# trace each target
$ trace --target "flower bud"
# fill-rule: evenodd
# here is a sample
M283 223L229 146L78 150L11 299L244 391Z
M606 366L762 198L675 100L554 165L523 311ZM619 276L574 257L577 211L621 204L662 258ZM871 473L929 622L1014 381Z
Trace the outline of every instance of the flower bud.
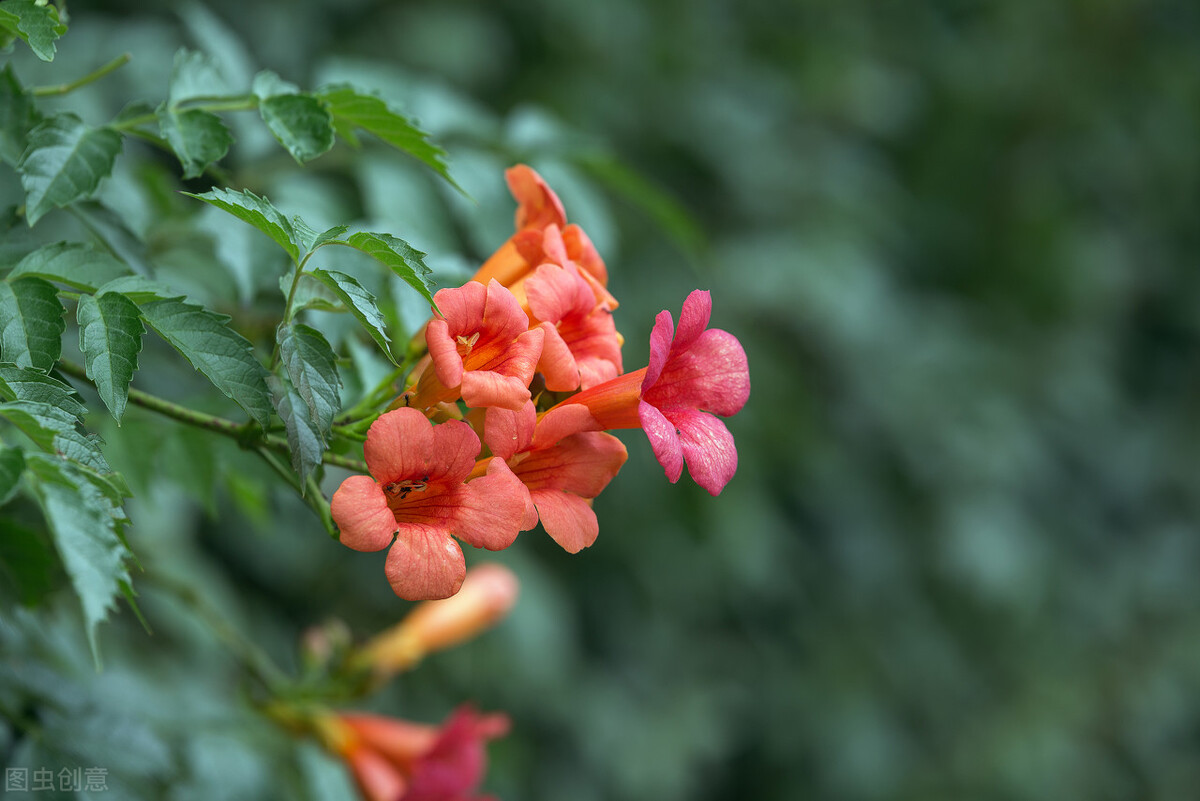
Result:
M450 598L422 602L396 626L380 634L364 646L360 659L374 668L377 673L387 675L409 668L429 653L447 648L476 636L505 617L515 603L519 590L518 580L511 570L497 563L488 563L468 570L459 592Z

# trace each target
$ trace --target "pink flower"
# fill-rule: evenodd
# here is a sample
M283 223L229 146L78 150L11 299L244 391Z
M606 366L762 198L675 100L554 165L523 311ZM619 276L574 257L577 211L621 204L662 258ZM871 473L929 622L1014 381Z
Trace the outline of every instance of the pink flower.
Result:
M537 369L544 374L547 388L553 391L573 391L580 388L586 389L615 377L622 372L621 344L609 305L597 302L590 286L581 276L580 270L571 262L564 267L544 263L524 282L531 322L545 331L542 356Z
M467 705L456 710L440 728L366 713L342 713L336 716L337 742L331 745L346 761L363 797L369 801L472 801L486 771L486 741L507 734L510 720L503 714L480 715Z
M543 229L550 224L560 227L566 225L566 215L560 200L540 176L530 167L520 164L506 170L505 176L511 192L518 203L515 218L515 234L484 262L472 280L484 284L495 278L504 286L509 286L533 267L522 254L517 241L529 242L540 241Z
M369 429L363 453L372 476L349 476L335 492L331 502L332 517L341 530L341 542L358 551L377 551L390 547L385 570L394 592L407 600L443 599L457 593L465 574L465 559L453 536L475 547L497 550L508 547L517 535L524 512L523 487L503 462L495 459L486 474L466 483L480 450L480 439L467 424L453 420L434 426L416 409L402 408L381 415Z
M499 406L514 410L520 409L530 398L528 387L541 354L545 332L540 328L530 329L528 318L511 292L493 279L487 287L471 281L459 288L439 290L434 297L441 314L427 323L426 336L431 363L425 370L408 400L410 406L423 409L461 396L469 407Z
M600 527L591 503L616 475L628 457L625 447L615 436L597 432L574 433L544 448L534 448L536 413L531 401L517 413L495 408L487 410L484 438L496 458L491 461L506 460L513 473L522 483L525 514L521 530L529 530L540 520L547 533L568 552L574 553L594 543Z
M706 329L712 309L709 292L696 290L685 300L677 332L669 312L660 312L651 334L649 367L621 376L574 395L546 412L538 424L534 444L542 447L577 432L642 427L657 458L672 484L679 479L685 459L692 477L712 495L718 495L737 470L737 453L732 435L717 416L728 417L740 411L749 398L750 386L747 357L737 338L721 329Z

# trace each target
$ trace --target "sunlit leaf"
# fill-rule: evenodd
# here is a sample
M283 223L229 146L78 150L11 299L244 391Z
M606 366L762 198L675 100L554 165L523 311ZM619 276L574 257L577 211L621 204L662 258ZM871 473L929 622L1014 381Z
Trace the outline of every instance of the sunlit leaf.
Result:
M137 355L141 349L144 330L138 306L128 298L118 293L107 293L96 297L86 295L80 296L76 313L80 331L80 349L86 359L86 375L95 382L97 392L116 420L120 421L127 402L129 384L138 366Z
M275 137L288 151L298 163L303 163L323 154L334 145L334 128L329 110L321 100L310 94L280 94L259 101L259 110L262 118Z
M347 238L344 243L373 257L389 268L400 278L415 289L432 304L434 303L431 290L434 282L430 277L432 272L424 262L424 253L417 250L403 240L386 233L358 232Z
M375 302L375 296L363 287L352 276L333 270L316 269L305 274L319 281L336 295L380 347L389 360L396 364L390 349L390 339L386 331L386 323Z
M177 350L223 393L241 406L256 422L265 427L268 423L271 407L269 392L264 380L266 372L253 354L251 344L227 325L229 318L178 299L160 299L140 304L142 316L147 325Z
M161 134L177 155L184 169L183 175L185 179L200 176L207 167L224 157L233 141L233 137L217 115L200 109L177 111L163 104L155 111Z
M15 167L27 147L28 133L41 119L31 96L20 84L12 70L11 64L6 64L0 72L0 159Z
M82 475L82 471L59 459L32 454L27 459L34 489L59 554L83 609L86 633L95 659L100 663L95 633L96 626L107 617L122 583L130 581L125 562L129 552L117 536L111 501Z
M67 26L60 20L57 9L53 4L36 2L32 0L6 0L0 7L0 27L7 29L27 43L36 55L43 61L52 61L56 52L55 40L67 32Z
M72 288L87 292L93 292L100 286L114 279L132 274L129 267L109 254L84 243L60 242L41 247L23 258L8 275L9 280L23 276L33 276L66 284Z
M91 195L97 188L101 180L109 174L122 145L122 135L108 128L90 128L75 114L63 113L45 120L30 132L27 149L19 165L22 183L26 192L26 215L29 225L33 225L47 212Z
M183 193L219 208L262 231L287 251L293 262L298 262L303 245L291 222L265 197L257 196L247 190L239 191L216 188L202 194Z
M353 131L358 128L364 130L390 145L408 153L431 168L457 188L461 189L450 175L445 160L446 152L430 141L428 134L417 127L405 116L392 109L379 97L361 92L348 85L340 84L322 88L317 95L327 103L340 135L354 143Z
M174 106L191 98L218 96L228 93L230 88L217 62L206 54L181 48L175 55L170 76L167 105Z
M34 277L23 277L12 281L0 282L0 361L15 363L19 366L31 366L48 371L59 358L61 351L61 337L65 329L64 310L53 285L42 279Z
M292 385L308 408L311 419L322 439L327 440L334 416L340 407L339 393L341 382L336 365L336 357L329 343L319 331L306 325L292 322L280 326L278 333L281 359Z

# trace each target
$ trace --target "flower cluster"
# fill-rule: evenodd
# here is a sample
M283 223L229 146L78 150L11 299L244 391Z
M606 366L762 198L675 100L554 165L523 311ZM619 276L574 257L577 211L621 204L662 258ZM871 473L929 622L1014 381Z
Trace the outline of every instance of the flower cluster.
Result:
M458 591L465 574L465 559L454 537L475 547L499 550L539 523L560 546L573 553L594 543L600 528L591 503L615 476L627 458L626 447L607 430L642 428L671 483L679 480L685 460L695 481L716 496L736 472L737 455L732 436L719 418L740 412L750 393L747 358L738 340L726 331L707 328L712 305L708 292L697 290L685 300L677 331L669 311L659 313L651 335L649 366L625 373L606 266L584 231L567 221L558 197L533 170L521 164L505 173L517 203L516 231L463 287L437 291L435 314L424 329L428 355L415 367L409 388L369 429L363 453L371 476L350 476L334 494L331 507L344 544L362 552L390 548L386 563L388 580L398 596L411 600L449 597Z

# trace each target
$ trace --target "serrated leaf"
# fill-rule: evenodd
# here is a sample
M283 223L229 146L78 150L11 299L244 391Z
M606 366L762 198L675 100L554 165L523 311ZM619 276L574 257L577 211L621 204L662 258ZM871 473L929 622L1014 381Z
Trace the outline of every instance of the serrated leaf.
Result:
M431 142L428 135L402 114L392 109L379 97L361 92L348 85L340 84L323 88L317 93L327 104L340 134L354 142L352 132L356 127L364 130L390 145L406 152L428 166L461 191L459 186L450 175L445 160L446 152Z
M0 26L9 30L27 43L36 55L43 61L52 61L56 53L55 40L67 32L67 26L61 22L56 6L48 3L38 3L33 0L7 0L0 7Z
M191 98L216 96L227 94L230 88L215 60L203 53L181 49L175 54L169 82L167 105L174 106Z
M333 270L316 269L305 274L320 282L334 293L371 336L392 363L397 364L390 350L390 339L386 332L386 323L375 302L375 296L363 287L352 276Z
M232 136L218 115L199 109L176 111L164 104L159 106L155 113L159 123L160 133L177 155L184 169L183 178L193 178L202 174L207 167L224 157L233 141Z
M226 324L230 318L177 299L159 299L140 305L142 317L149 327L176 349L223 393L237 403L257 422L264 427L268 425L271 408L270 396L265 381L266 371L254 356L251 344Z
M272 375L269 379L273 393L275 407L284 423L292 464L303 484L321 462L325 448L325 439L312 419L309 408L294 388L289 383Z
M25 461L22 450L16 448L0 448L0 507L9 501L15 493L22 474L25 468Z
M139 307L132 301L119 293L109 293L96 297L85 295L80 296L76 314L80 332L80 349L84 356L87 376L94 381L97 392L114 417L119 422L126 406L130 381L137 368L137 354L141 351L144 327L141 321Z
M140 305L156 299L177 299L182 298L183 294L162 283L136 275L131 275L112 280L101 285L95 292L96 297L110 293L120 293Z
M65 113L50 118L37 125L29 134L28 146L19 165L22 183L26 192L26 217L31 227L45 214L55 207L62 207L93 194L101 180L109 174L122 145L122 136L110 128L90 128L75 114Z
M55 544L84 612L85 628L94 657L99 661L95 632L96 626L105 619L122 584L130 581L125 562L128 551L117 536L111 501L81 475L81 471L59 460L31 454L28 459L29 470L34 477L33 486Z
M131 274L129 267L109 254L82 243L60 242L44 246L24 257L8 274L8 280L24 276L33 276L62 283L84 292L93 292L100 286L117 278Z
M435 284L429 276L433 273L423 261L425 254L417 250L403 240L386 233L358 232L344 240L344 244L366 253L382 263L403 280L419 292L431 305L435 305L430 288ZM343 244L342 240L331 244Z
M18 163L27 146L29 132L41 118L30 93L21 86L12 70L11 64L7 64L0 72L0 159L14 166Z
M23 277L12 281L0 282L0 361L15 363L19 366L32 366L47 372L61 355L61 337L65 328L64 309L57 296L57 291L52 284L35 277Z
M76 462L101 472L110 472L110 468L99 448L99 440L93 436L80 434L75 427L78 418L68 412L42 402L18 400L0 403L0 416L8 420L45 452Z
M292 313L293 317L302 310L307 309L336 312L341 311L342 307L336 295L317 282L304 280L306 272L301 274L301 284L296 290L292 297ZM291 293L292 283L297 272L293 270L279 278L279 284L281 292L285 298Z
M293 217L292 222L303 249L307 252L311 252L338 239L349 229L347 225L338 225L323 232L318 233L298 217Z
M46 404L69 413L81 423L87 410L70 385L36 369L7 364L0 364L0 400L25 400Z
M284 146L297 162L302 164L323 154L334 145L334 132L332 116L322 101L311 94L280 94L260 100L259 109L261 117L277 140Z
M327 441L333 419L340 406L339 393L341 382L336 365L336 357L329 343L319 331L301 323L289 323L280 326L278 333L281 359L290 381L307 407L311 419L323 441Z
M291 222L265 197L257 196L247 190L239 191L215 188L202 194L182 193L221 209L265 233L286 251L294 263L298 263L303 245Z

